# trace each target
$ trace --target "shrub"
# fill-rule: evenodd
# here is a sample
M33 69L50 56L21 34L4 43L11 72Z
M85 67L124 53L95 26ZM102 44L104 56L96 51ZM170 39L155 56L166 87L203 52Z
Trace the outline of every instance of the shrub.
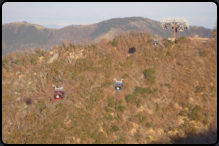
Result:
M122 78L128 77L130 76L126 73L125 73Z
M204 118L203 123L205 127L208 123L208 118Z
M86 80L85 79L85 78L82 74L80 77L79 75L79 80L82 81Z
M106 112L111 112L113 110L108 107L107 107L105 108Z
M168 89L170 86L169 84L165 84L165 85Z
M162 108L163 113L166 113L168 109L168 107L164 107L166 108Z
M139 98L137 102L136 100L137 108L141 108L140 107L141 100Z
M155 77L150 76L154 73L156 72L154 70L150 68L151 69L148 69L143 72L148 82L154 83L155 81Z
M152 126L150 123L146 123L146 127L149 128Z
M172 52L171 51L167 51L166 56L172 56Z
M126 62L122 64L120 61L120 66L127 68L131 68L131 67L133 63L131 62Z
M115 131L119 131L119 129L115 124L112 128L112 131L117 132Z
M195 93L199 93L204 91L205 88L201 86L197 86L196 89Z
M143 93L152 94L153 93L152 89L151 91L149 86L148 88L137 87L136 90L136 95L138 93L145 94Z
M208 52L209 51L199 51L200 56L207 56Z
M156 103L155 102L156 106L156 107L155 111L158 112L160 108L158 104Z
M127 108L124 106L120 106L116 107L116 110L118 111L125 112L123 111Z
M186 111L182 111L178 114L181 116L187 116L187 115Z
M129 103L135 100L136 99L136 95L134 94L129 94L126 99L127 102Z
M110 107L114 107L114 102L112 98L109 98L108 101L108 106Z
M107 120L113 120L113 116L111 115L110 114L107 118Z
M121 70L120 69L119 65L115 65L115 70L117 71Z
M112 44L115 48L117 46L118 40L113 40Z

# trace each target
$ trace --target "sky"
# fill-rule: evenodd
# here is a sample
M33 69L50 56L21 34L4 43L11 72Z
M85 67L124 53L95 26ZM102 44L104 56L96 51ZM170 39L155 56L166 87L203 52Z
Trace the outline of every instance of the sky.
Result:
M213 2L5 2L2 6L2 24L14 22L20 22L25 21L29 23L42 25L43 26L47 26L61 28L70 25L83 25L92 24L107 20L114 18L134 17L140 17L147 18L158 21L162 22L164 18L186 18L190 26L202 26L206 28L213 29L216 27L217 19L217 5Z

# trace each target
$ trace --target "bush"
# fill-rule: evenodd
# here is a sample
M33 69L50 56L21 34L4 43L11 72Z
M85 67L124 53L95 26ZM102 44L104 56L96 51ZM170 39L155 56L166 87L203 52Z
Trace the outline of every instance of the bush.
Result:
M108 106L110 107L114 107L114 102L112 98L109 98L108 101Z
M137 102L136 100L137 108L141 108L140 107L141 100L139 98Z
M143 73L145 76L148 82L155 83L155 77L150 76L155 73L154 69L150 69L152 68L145 70Z
M196 89L195 93L199 93L204 91L205 89L205 88L201 86L197 86Z
M150 123L146 123L146 127L149 128L152 126Z
M115 48L117 46L118 40L113 40L112 44Z
M136 95L134 94L129 94L126 99L127 102L129 103L135 100L136 99Z
M106 112L111 112L113 110L108 107L107 107L105 108Z
M82 74L80 77L79 75L79 80L82 81L86 80L85 79L85 78Z
M116 107L116 110L118 111L125 112L123 111L127 108L124 106L120 106Z
M199 51L200 56L207 56L208 52L209 51Z
M113 120L113 116L111 115L110 114L107 118L107 120Z
M117 132L115 131L119 131L119 129L115 124L112 128L112 131Z
M149 86L148 88L137 87L136 90L136 95L138 93L145 94L143 93L152 94L153 93L152 89L151 91Z
M181 116L187 116L187 115L186 111L182 111L178 114Z
M171 51L167 51L166 56L172 56L172 52Z
M208 118L204 118L203 123L205 127L209 122L208 123Z
M127 68L131 68L131 67L133 63L131 62L126 62L122 64L120 61L120 66Z
M129 75L125 73L122 78L129 77Z
M155 102L156 106L156 107L155 111L158 112L160 108L158 104L156 103Z

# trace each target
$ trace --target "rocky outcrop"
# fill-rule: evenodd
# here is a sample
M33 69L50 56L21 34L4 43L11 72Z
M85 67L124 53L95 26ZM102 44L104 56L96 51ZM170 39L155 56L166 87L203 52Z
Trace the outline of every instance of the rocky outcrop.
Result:
M45 72L45 73L40 72L41 82L42 87L45 88L46 80L46 76L49 74Z
M58 58L59 54L58 56L58 53L54 53L52 57L48 60L47 61L46 63L50 64L51 63Z

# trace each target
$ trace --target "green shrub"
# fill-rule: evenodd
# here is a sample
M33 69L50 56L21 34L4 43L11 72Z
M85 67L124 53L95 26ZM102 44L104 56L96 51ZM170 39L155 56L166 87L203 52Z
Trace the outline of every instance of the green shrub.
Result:
M196 89L195 93L199 93L204 91L205 89L205 88L201 86L197 86Z
M171 51L167 51L166 56L172 56L172 52Z
M203 123L205 127L209 122L208 123L208 118L204 118Z
M174 43L174 41L166 39L165 37L163 40L165 47L167 47L167 48L172 46Z
M130 76L126 73L125 73L122 78L128 77Z
M112 128L112 131L117 132L115 131L119 131L119 129L115 124Z
M169 84L165 84L165 85L168 89L170 86Z
M23 61L20 57L18 60L17 58L16 64L19 65L23 65Z
M182 111L178 114L181 116L187 116L187 115L186 111Z
M158 112L160 108L158 104L156 103L155 102L156 106L155 111Z
M35 61L36 63L37 58L33 58L31 59L31 63L32 65Z
M113 40L112 44L115 48L117 46L118 40Z
M110 114L107 118L107 120L113 120L113 116L111 115Z
M155 73L154 69L150 69L152 68L148 69L143 72L148 82L155 83L155 77L150 76Z
M108 107L107 107L105 108L106 112L111 112L113 110Z
M136 98L136 95L134 94L129 94L126 98L127 103L133 102Z
M82 74L80 77L79 75L79 80L82 81L86 80L85 79L85 78Z
M117 71L121 70L120 69L119 65L115 65L115 70Z
M166 108L162 108L163 113L166 113L168 111L168 107L164 107Z
M139 98L137 102L136 100L137 108L140 108L141 100Z
M120 106L116 107L116 110L118 111L125 112L123 111L127 108L124 106Z
M152 126L150 123L146 123L146 127L149 128Z
M186 37L181 37L177 39L177 43L184 40L185 38Z
M152 89L151 91L149 86L148 88L137 87L136 89L136 93L135 91L136 95L138 93L145 94L143 93L152 94L153 93Z
M115 106L114 102L112 98L109 98L108 101L108 106L110 107L114 107Z
M200 56L207 56L208 52L209 51L199 51Z
M120 61L120 66L127 68L131 68L131 67L133 63L131 62L126 62L122 64Z

